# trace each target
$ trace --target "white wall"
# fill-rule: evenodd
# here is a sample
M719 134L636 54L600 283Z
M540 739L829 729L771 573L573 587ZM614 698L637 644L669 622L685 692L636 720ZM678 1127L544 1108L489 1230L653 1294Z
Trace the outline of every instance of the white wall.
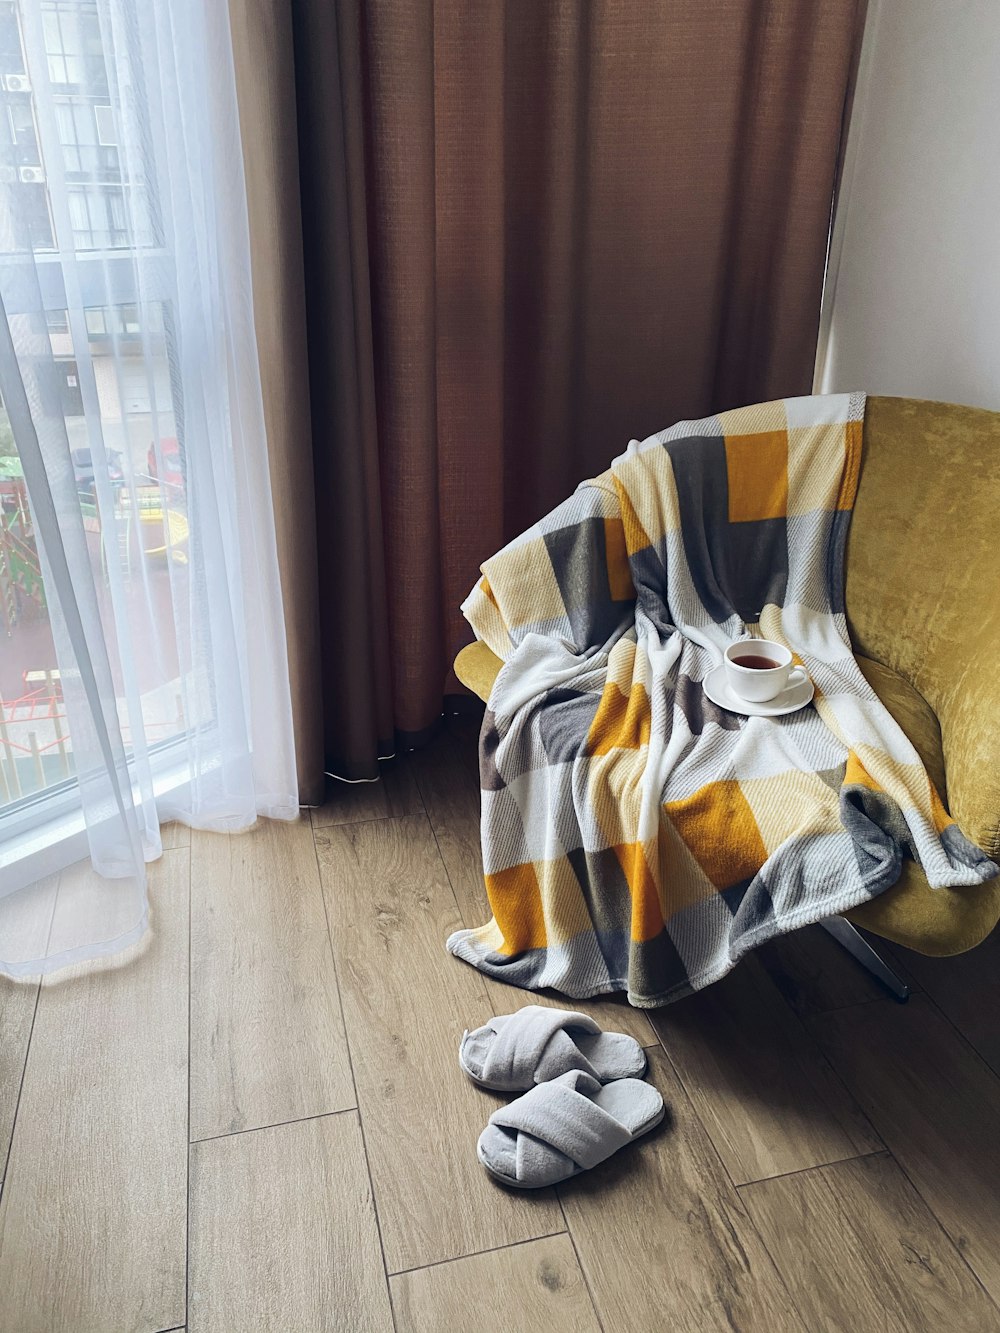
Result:
M817 369L817 391L866 390L871 393L932 398L1000 409L1000 0L871 0L832 244Z

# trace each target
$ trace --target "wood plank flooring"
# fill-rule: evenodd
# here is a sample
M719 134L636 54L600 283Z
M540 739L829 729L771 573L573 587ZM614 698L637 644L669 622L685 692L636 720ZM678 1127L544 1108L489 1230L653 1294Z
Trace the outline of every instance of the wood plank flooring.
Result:
M14 982L0 977L0 1187L5 1177L8 1155L35 1011L39 987L37 979L27 979Z
M653 1026L687 1088L696 1109L736 1185L874 1151L883 1144L805 1028L788 1007L756 959L751 958L712 987L650 1015Z
M209 1333L222 1329L263 1329L316 1330L337 1325L364 1333L381 1333L393 1326L360 1124L353 1111L213 1139L192 1145L191 1176L189 1333Z
M599 1325L569 1236L561 1234L401 1274L390 1279L397 1328L402 1333L435 1333L439 1330L479 1329L516 1329L520 1333L552 1333L559 1330L571 1330L575 1333L599 1333Z
M880 1153L763 1181L742 1188L743 1199L782 1272L808 1329L884 1328L887 1333L907 1333L916 1328L936 1328L954 1333L977 1333L995 1324L997 1312L921 1197L889 1154Z
M263 822L244 835L193 834L191 854L191 1137L195 1140L354 1107L355 1098L335 972L313 842L307 820L290 825Z
M838 1011L812 1020L813 1031L858 1096L886 1144L970 1266L996 1300L1000 1301L1000 1079L963 1040L956 1040L954 1028L924 997L917 995L904 1008L875 1005Z
M337 789L313 816L228 838L169 828L163 858L150 868L154 931L128 954L38 982L0 982L0 1329L3 1333L311 1330L554 1333L732 1330L1000 1333L1000 1057L996 942L964 960L920 960L896 951L917 993L898 1007L821 931L806 931L763 949L716 987L656 1013L635 1012L614 998L572 1004L642 1041L669 1109L663 1125L632 1149L554 1191L520 1195L491 1183L475 1158L476 1137L499 1099L467 1082L455 1060L461 1031L526 1003L566 1004L491 982L444 951L446 934L487 914L480 877L474 724L454 719L428 749L386 765L385 784Z
M559 1189L566 1219L590 1284L599 1317L608 1333L629 1333L633 1330L693 1329L724 1333L734 1329L759 1331L804 1329L787 1291L665 1052L651 1051L649 1077L660 1090L669 1109L664 1124L640 1143Z
M443 941L458 924L455 903L425 815L322 829L316 837L365 1132L388 1269L396 1272L556 1232L563 1228L558 1204L551 1191L510 1196L499 1194L478 1163L473 1146L487 1118L501 1101L473 1086L458 1070L456 1054L464 1028L482 1025L492 1013L481 976L473 968L455 968ZM456 1143L472 1144L472 1151L455 1152Z
M0 1328L21 1333L45 1328L106 1333L110 1329L166 1328L184 1323L188 1137L188 925L189 859L187 849L169 850L149 871L155 927L143 941L101 967L78 966L45 979L41 987L0 1206Z

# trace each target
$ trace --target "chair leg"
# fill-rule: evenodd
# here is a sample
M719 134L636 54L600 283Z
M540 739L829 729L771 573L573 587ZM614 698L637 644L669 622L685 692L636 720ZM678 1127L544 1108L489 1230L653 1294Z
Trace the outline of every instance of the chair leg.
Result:
M823 920L818 923L869 972L881 982L901 1004L909 998L910 989L888 965L851 923L841 916L835 916Z

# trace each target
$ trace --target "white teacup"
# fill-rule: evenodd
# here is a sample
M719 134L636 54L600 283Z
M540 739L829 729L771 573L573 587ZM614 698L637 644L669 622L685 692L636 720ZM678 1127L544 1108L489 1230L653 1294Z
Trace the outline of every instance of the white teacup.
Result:
M736 696L749 702L764 702L772 700L782 693L789 684L798 684L809 678L803 667L793 665L793 655L787 647L774 641L749 638L731 643L725 650L724 661L727 683Z

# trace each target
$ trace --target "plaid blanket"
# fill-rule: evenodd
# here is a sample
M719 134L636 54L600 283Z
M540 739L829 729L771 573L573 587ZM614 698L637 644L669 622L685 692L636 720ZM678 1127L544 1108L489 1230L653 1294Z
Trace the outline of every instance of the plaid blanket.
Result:
M919 860L932 887L978 884L999 871L953 824L913 747L862 676L851 652L843 604L845 542L859 474L864 396L837 395L782 400L683 423L630 447L601 474L484 565L482 578L462 608L479 638L504 660L488 705L480 740L483 860L492 921L448 938L450 952L508 983L581 997L625 989L633 1005L658 1006L721 978L745 952L776 935L852 908L895 883L905 854ZM743 718L713 705L701 685L729 643L758 625L763 637L786 643L816 685L815 705L783 718Z

